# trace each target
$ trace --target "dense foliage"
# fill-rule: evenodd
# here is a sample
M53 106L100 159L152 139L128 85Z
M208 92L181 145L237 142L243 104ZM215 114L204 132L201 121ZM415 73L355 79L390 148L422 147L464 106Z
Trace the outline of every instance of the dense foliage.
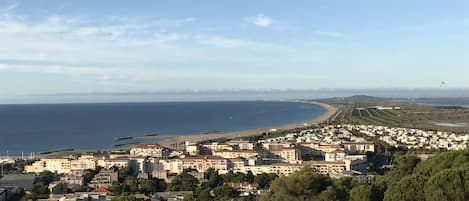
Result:
M395 158L394 167L383 176L378 176L374 182L370 183L355 183L350 180L344 179L335 180L323 175L319 175L309 168L305 168L290 175L281 177L273 181L270 187L270 191L263 194L260 199L262 201L281 201L285 200L298 201L320 200L353 201L444 201L458 201L469 200L469 150L463 150L461 151L452 151L439 153L423 161L415 155L411 154L400 155Z

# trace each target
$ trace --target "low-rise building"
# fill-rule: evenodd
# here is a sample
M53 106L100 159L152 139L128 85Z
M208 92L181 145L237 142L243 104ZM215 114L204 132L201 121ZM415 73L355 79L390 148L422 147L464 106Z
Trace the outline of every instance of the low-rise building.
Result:
M226 142L226 143L230 145L235 149L240 150L254 150L254 143L248 142L250 141L240 140L233 140Z
M36 201L103 201L107 200L107 195L102 193L86 192L80 193L82 192L78 193L70 194L64 194L52 195L48 198L46 199L39 199Z
M359 153L374 152L375 150L374 143L372 142L367 141L365 142L343 142L342 144L345 150L349 153Z
M95 159L85 158L80 158L77 160L71 160L70 163L70 169L73 170L91 170L95 170L96 168L96 161Z
M35 174L6 174L1 178L0 179L0 187L6 189L8 190L6 191L13 191L17 188L21 187L27 190L31 189L36 179Z
M83 176L84 172L83 170L72 170L68 173L64 174L65 175L61 177L60 180L62 183L66 183L69 186L73 188L75 186L80 186L84 185L84 180Z
M47 170L53 172L61 174L61 173L65 173L70 172L71 168L71 161L68 159L40 159L39 161L35 161L33 164L25 166L25 172L28 173L39 173Z
M134 145L130 150L130 155L133 156L140 156L157 157L162 158L160 157L165 157L169 156L169 150L166 148L158 144L137 144L139 145Z
M113 170L106 169L102 169L99 173L95 175L93 179L90 181L89 186L96 189L99 188L108 188L112 183L113 182L117 182L118 180L118 172Z
M270 150L269 152L271 158L277 158L282 160L282 162L295 163L299 160L301 159L300 152L296 147L282 147L282 148Z
M101 159L97 160L97 165L102 167L106 169L109 169L115 167L121 168L123 167L127 167L129 164L129 159Z
M225 158L231 159L236 158L247 158L254 157L260 155L260 153L259 151L251 150L216 150L211 153L215 156L219 156Z
M250 171L255 175L261 174L264 173L274 173L280 175L288 175L296 171L301 169L303 166L300 164L280 163L275 163L277 164L266 165L250 166L246 166L242 167L238 170L235 172L241 172L246 174Z
M160 172L159 175L163 171L167 171L167 173L172 174L177 174L181 173L185 169L193 169L199 172L206 172L210 168L223 172L227 172L229 163L227 159L221 157L209 155L200 155L198 156L187 156L176 158L164 160L160 160L159 163L161 167L155 171ZM162 166L162 170L161 169Z

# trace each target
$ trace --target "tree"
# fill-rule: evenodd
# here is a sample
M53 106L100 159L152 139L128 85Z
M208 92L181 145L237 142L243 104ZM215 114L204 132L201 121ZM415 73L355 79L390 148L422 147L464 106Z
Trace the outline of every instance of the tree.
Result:
M38 182L39 182L47 186L48 185L52 182L58 179L58 176L55 174L51 172L46 170L47 171L44 171L40 173L39 172L38 178Z
M252 171L249 170L246 175L246 182L251 183L253 183L255 179L255 177L252 172Z
M350 191L350 201L372 201L372 186L367 184L363 184L365 185L360 185L353 187Z
M212 201L213 199L213 198L210 194L210 189L206 188L201 191L200 192L197 197L197 201Z
M123 182L127 177L135 177L135 173L133 169L131 168L133 167L127 166L125 167L123 167L118 170L119 178L119 182Z
M213 189L214 200L218 200L216 201L223 200L231 200L232 198L236 198L239 194L237 190L228 186L224 185L220 186L219 186Z
M113 197L109 200L114 201L145 201L145 199L143 198L138 198L134 196L115 196Z
M122 186L117 182L113 182L108 188L108 190L112 192L112 195L117 195L122 193Z
M427 178L423 176L419 175L410 175L403 178L398 182L391 185L384 194L384 201L418 201L425 200L425 195L424 188Z
M425 185L425 201L444 201L442 200L460 201L469 200L469 168L465 167L467 168L448 169L441 171L437 174L433 176L429 179Z
M243 182L247 181L246 176L244 173L238 172L234 173L231 169L227 174L223 175L223 180L226 182Z
M52 190L52 193L55 194L66 194L71 192L72 191L68 188L67 184L63 183L61 183L57 184Z
M127 176L122 184L121 183L122 188L122 192L133 193L137 192L139 189L138 190L138 185L135 177L131 176Z
M409 155L403 155L396 157L395 161L396 163L395 169L393 170L394 174L398 180L403 177L407 175L409 175L413 173L414 169L421 160L415 155L407 154Z
M292 201L315 200L322 191L326 190L328 186L332 185L332 180L328 176L322 175L315 173L310 167L305 167L300 170L295 172L288 176L283 176L273 181L270 187L270 192L262 196L260 200L278 201L282 201L287 200Z
M217 171L216 172L213 168L209 168L205 174L208 181L202 184L202 185L204 188L208 188L212 189L223 184L223 177L219 175Z
M148 195L153 194L156 190L156 186L155 181L147 179L142 179L140 182L140 189L139 189L141 193Z
M272 174L262 173L263 174L256 175L254 180L259 186L259 188L264 189L268 189L270 186L271 182L277 178L278 176L276 174Z
M26 200L31 200L44 199L49 197L49 194L50 192L46 185L40 184L34 184L30 192L31 193L26 196Z
M193 176L189 174L189 171L191 171L187 169L182 172L182 173L175 176L167 188L170 191L194 191L198 183L198 180Z

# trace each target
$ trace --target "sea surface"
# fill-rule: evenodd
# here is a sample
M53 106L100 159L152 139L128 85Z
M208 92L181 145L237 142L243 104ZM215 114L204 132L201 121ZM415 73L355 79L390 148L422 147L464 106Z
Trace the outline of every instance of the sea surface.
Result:
M417 99L409 99L410 102L415 103L432 105L443 106L458 106L469 107L469 98L419 98Z
M218 102L165 102L143 103L98 103L76 104L34 104L0 105L0 155L19 155L23 152L25 156L33 152L40 152L67 149L87 150L92 149L107 149L116 144L142 140L136 139L124 141L115 141L116 138L149 134L177 135L186 134L193 134L217 131L237 131L258 128L265 128L272 127L309 120L323 114L326 110L318 105L294 102L260 101L222 101Z

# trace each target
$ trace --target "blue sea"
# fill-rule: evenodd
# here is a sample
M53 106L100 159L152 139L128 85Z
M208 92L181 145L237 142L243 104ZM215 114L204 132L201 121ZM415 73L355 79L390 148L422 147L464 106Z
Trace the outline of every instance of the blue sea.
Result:
M419 98L417 99L410 99L407 101L414 103L424 104L440 106L458 106L469 107L469 98Z
M237 131L249 129L273 127L308 120L322 115L326 110L318 105L293 102L261 101L222 101L218 102L165 102L143 103L98 103L76 104L34 104L0 105L0 155L20 155L23 151L27 156L32 152L41 152L54 150L67 149L87 150L92 149L107 149L116 144L123 143L130 141L116 141L115 138L148 134L174 135L203 133L217 131ZM139 141L137 138L132 141Z

